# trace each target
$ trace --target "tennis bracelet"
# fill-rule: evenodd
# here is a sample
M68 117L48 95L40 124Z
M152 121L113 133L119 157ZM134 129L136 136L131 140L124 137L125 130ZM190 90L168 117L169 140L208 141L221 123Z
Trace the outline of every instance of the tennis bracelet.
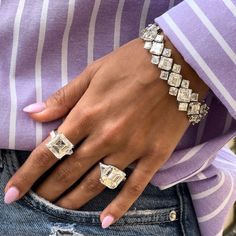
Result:
M190 81L182 78L181 71L181 65L174 63L174 60L171 56L171 49L165 48L165 44L164 35L162 34L162 30L156 23L150 24L140 32L140 38L144 40L144 48L148 50L152 54L151 63L158 66L159 70L161 68L160 79L165 80L169 86L169 95L176 96L178 104L178 110L186 112L190 123L193 125L198 123L207 115L209 108L205 102L199 102L199 94L194 92L190 87Z

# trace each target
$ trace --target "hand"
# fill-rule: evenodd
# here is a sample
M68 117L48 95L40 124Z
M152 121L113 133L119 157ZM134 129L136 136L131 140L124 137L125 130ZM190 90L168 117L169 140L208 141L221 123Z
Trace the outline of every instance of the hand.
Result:
M104 228L121 218L143 191L155 173L168 159L186 130L189 124L186 113L178 111L176 99L168 94L168 86L165 81L159 80L160 70L150 63L151 55L143 47L143 40L135 39L88 66L80 76L76 78L49 98L44 104L40 112L29 114L34 119L41 122L51 121L66 116L65 120L58 129L74 144L78 146L73 155L63 159L50 173L37 188L36 193L59 206L70 209L78 209L87 202L103 191L105 187L99 182L100 172L98 162L101 161L106 164L111 164L122 170L135 161L136 166L124 185L120 193L103 211L100 216ZM31 188L36 181L58 161L45 146L51 138L47 138L44 142L37 147L23 165L9 181L5 189L6 195L4 199L8 202L19 199ZM168 46L172 47L175 61L182 65L182 75L190 79L192 87L203 96L207 93L207 87L198 77L191 67L185 63L183 59L168 40ZM61 196L67 190L80 179L80 183L67 193Z

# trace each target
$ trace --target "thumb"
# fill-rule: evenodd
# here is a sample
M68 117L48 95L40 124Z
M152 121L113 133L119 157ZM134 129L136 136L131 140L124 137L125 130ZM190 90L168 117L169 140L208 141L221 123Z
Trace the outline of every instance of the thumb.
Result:
M40 102L29 105L24 108L23 111L29 113L32 118L37 121L42 122L46 122L55 120L60 118L64 116L69 113L69 112L83 95L87 89L89 85L90 81L91 71L88 67L76 78L69 82L68 84L57 91L52 95L44 102Z

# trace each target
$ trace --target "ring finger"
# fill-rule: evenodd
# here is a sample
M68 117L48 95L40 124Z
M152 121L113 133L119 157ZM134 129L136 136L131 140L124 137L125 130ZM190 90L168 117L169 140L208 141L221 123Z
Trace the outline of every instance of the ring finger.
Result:
M100 168L98 164L94 169L92 169L90 173L86 175L84 179L81 181L79 185L66 195L57 201L56 204L57 205L64 208L71 209L78 209L89 201L100 193L106 188L100 181ZM106 158L104 158L103 163L108 165L112 165L116 167L121 170L123 170L129 165L136 160L137 156L133 152L132 157L130 153L131 152L121 152L123 153L118 153L110 156Z

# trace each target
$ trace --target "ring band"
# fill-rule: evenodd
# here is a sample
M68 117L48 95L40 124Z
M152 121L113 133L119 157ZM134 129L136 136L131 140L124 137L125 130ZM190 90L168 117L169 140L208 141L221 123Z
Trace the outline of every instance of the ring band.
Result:
M111 189L113 189L117 188L120 183L125 180L126 180L126 173L118 169L118 168L111 165L106 165L100 162L99 164L100 166L100 170L101 174L100 179L99 179L102 184Z
M64 134L58 132L53 130L53 131L50 132L51 140L50 142L46 144L47 148L52 152L57 159L62 159L65 155L69 155L73 154L73 149L74 145L66 138Z

